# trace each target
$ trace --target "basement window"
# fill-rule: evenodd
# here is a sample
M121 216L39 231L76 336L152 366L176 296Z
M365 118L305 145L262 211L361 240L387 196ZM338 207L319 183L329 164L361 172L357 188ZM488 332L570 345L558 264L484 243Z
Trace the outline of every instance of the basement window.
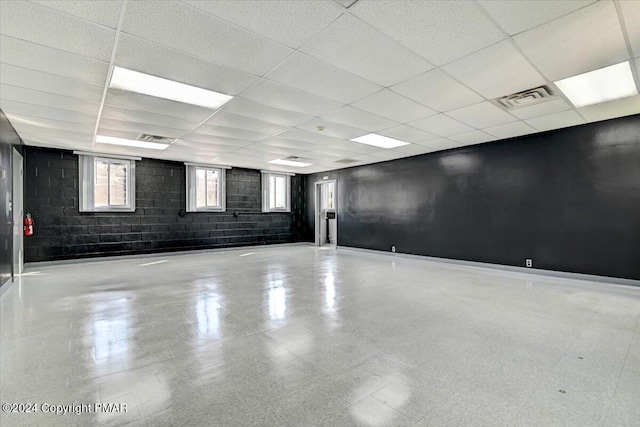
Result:
M291 212L291 174L265 171L262 171L262 212Z
M135 161L140 158L124 157L107 157L85 153L75 153L79 155L79 212L135 212Z
M187 206L186 210L189 212L224 212L226 209L226 202L225 167L201 165L186 163L186 180Z

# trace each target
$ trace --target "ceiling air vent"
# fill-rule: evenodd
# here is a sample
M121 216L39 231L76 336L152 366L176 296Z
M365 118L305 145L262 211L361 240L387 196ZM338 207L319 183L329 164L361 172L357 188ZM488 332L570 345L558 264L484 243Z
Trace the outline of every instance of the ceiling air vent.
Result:
M525 107L544 102L556 98L545 85L537 88L531 89L521 92L503 97L496 100L499 104L509 110Z
M346 159L343 159L335 161L335 163L345 164L349 164L358 162L358 160L348 158L344 158Z
M175 140L175 138L146 134L140 134L136 139L139 141L170 144L171 142Z

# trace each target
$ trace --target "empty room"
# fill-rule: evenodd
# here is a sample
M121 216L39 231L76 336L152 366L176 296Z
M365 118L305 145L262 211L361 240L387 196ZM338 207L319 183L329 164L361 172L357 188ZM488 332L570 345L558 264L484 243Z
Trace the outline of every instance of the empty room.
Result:
M235 0L205 1L134 0L0 1L0 225L0 426L325 426L334 427L435 426L639 426L640 411L640 0Z

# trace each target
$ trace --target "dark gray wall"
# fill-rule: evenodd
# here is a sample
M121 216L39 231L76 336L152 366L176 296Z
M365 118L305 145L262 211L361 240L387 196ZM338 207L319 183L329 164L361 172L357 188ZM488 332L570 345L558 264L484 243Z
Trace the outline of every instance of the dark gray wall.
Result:
M389 251L394 244L397 252L524 267L526 258L532 258L535 268L635 279L640 279L640 115L628 117L474 146L370 165L310 175L307 182L308 201L307 224L313 230L313 184L327 175L338 180L338 244L344 246Z
M302 237L294 225L304 223L304 202L305 176L292 177L292 213L261 213L261 173L256 170L233 168L226 172L227 209L226 213L179 213L185 209L185 168L184 163L145 159L136 163L136 213L80 213L78 207L78 157L69 151L56 150L27 147L25 151L25 212L31 212L36 224L34 237L25 237L25 261L29 262L84 257L143 253L179 250L291 242Z
M13 211L8 203L12 200L13 180L13 157L12 148L14 147L21 152L21 140L3 112L0 109L0 174L4 171L4 178L0 175L0 286L12 277L13 259Z

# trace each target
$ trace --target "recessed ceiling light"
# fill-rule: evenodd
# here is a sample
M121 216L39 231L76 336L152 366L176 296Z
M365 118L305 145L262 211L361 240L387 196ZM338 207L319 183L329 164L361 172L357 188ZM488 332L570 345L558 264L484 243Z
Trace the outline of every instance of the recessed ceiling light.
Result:
M281 159L277 159L275 160L269 161L269 163L274 164L287 166L300 167L305 167L313 165L310 163L301 162L289 160Z
M143 141L133 140L121 138L105 136L101 135L96 135L96 143L110 144L115 145L128 146L140 148L145 148L163 150L169 147L171 145L158 143Z
M352 141L365 144L387 149L394 148L410 144L407 142L372 133L356 138L350 140Z
M234 97L231 96L162 78L157 77L116 66L113 72L109 87L119 89L130 91L152 96L205 107L217 109L228 101Z
M628 61L554 82L557 87L566 95L576 108L631 96L638 94L629 63Z

